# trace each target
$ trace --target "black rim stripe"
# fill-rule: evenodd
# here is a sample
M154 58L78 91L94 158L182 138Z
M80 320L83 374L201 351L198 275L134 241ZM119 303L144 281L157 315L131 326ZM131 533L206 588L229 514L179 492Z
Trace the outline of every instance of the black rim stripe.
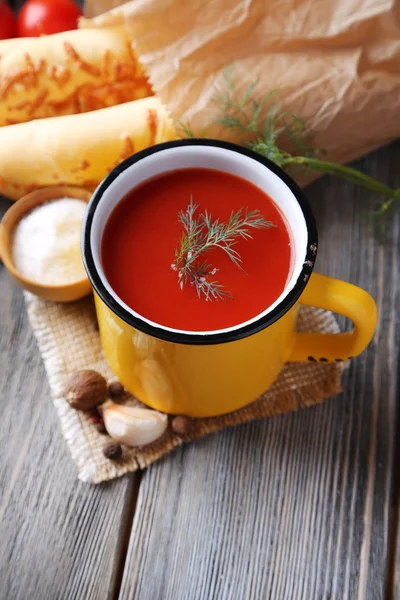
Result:
M317 250L317 233L314 217L307 201L302 191L294 181L281 169L271 161L250 150L232 143L209 139L189 139L163 143L141 151L128 158L110 172L102 182L95 192L88 206L83 225L83 234L82 251L84 264L89 278L94 289L107 306L120 318L135 328L145 333L165 341L176 343L195 345L206 345L224 343L238 340L258 332L271 325L284 315L295 303L303 292L314 266ZM150 324L138 317L134 316L119 304L109 293L102 282L95 266L90 244L90 237L93 220L96 209L104 193L114 180L124 171L132 165L155 153L165 150L184 146L208 146L230 150L248 157L264 165L277 175L293 193L302 211L306 223L308 234L306 257L300 274L293 288L282 301L279 305L266 315L245 326L239 327L233 331L204 335L193 333L172 332Z

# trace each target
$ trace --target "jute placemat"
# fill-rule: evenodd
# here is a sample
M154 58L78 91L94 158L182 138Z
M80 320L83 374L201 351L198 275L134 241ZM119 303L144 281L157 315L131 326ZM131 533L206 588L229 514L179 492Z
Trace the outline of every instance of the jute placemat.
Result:
M271 388L250 405L235 412L220 417L195 419L190 435L182 437L168 429L167 433L157 441L145 447L126 450L122 458L116 463L104 457L102 450L109 438L97 432L88 415L71 408L62 396L65 377L76 369L95 369L111 381L115 379L102 352L92 296L70 304L59 304L43 301L26 292L26 300L29 317L38 343L48 377L53 401L60 419L62 431L78 469L80 480L96 484L146 467L182 443L197 439L215 431L249 421L265 418L320 403L326 398L336 394L342 389L340 384L342 367L336 364L292 363L287 365ZM300 308L297 326L298 331L328 333L340 330L332 314L321 310L304 306ZM133 404L137 402L133 398L127 401Z

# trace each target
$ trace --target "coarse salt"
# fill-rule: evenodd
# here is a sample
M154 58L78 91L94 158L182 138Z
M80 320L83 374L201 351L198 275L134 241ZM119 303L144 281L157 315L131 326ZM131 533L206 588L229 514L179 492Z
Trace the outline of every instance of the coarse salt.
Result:
M84 201L66 197L50 201L35 208L20 220L14 231L12 249L14 266L22 275L41 284L60 285L76 282L86 277L81 255L80 244L80 234L82 221L87 205Z

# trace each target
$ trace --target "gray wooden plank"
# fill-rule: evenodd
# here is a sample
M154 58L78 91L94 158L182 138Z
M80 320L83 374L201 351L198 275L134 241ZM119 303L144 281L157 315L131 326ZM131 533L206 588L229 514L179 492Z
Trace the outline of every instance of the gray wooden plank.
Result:
M389 564L388 575L391 594L386 597L390 599L400 600L400 525L399 521L400 511L400 479L398 469L400 454L400 441L398 438L397 445L397 458L396 465L397 465L394 476L395 486L395 494L394 505L392 513L392 521L391 538L393 546Z
M343 379L344 393L322 405L262 422L249 424L212 436L182 448L147 470L142 480L120 595L120 600L241 599L379 599L385 596L388 553L398 383L396 378L399 347L399 268L400 264L399 213L387 220L384 245L380 246L374 236L367 194L343 182L325 179L314 184L308 192L319 225L320 239L318 270L353 282L369 290L376 298L380 314L380 324L374 340L363 356L352 362ZM389 183L400 185L396 161L399 145L379 150L358 164Z
M134 478L127 477L113 483L95 486L78 482L76 470L62 436L55 410L50 402L48 385L41 360L27 319L22 293L0 265L0 403L1 407L0 430L0 600L33 600L84 599L103 600L114 597L119 584L119 563L124 553L124 531L131 521L131 512L134 502ZM7 205L5 201L0 201L1 215Z

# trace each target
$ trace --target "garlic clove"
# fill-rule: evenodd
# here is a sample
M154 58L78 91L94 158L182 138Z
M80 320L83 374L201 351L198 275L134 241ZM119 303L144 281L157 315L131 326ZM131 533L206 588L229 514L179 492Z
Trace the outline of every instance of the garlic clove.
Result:
M154 410L117 404L109 400L100 407L106 429L110 436L115 440L131 447L147 445L159 438L166 431L168 424L168 416Z

